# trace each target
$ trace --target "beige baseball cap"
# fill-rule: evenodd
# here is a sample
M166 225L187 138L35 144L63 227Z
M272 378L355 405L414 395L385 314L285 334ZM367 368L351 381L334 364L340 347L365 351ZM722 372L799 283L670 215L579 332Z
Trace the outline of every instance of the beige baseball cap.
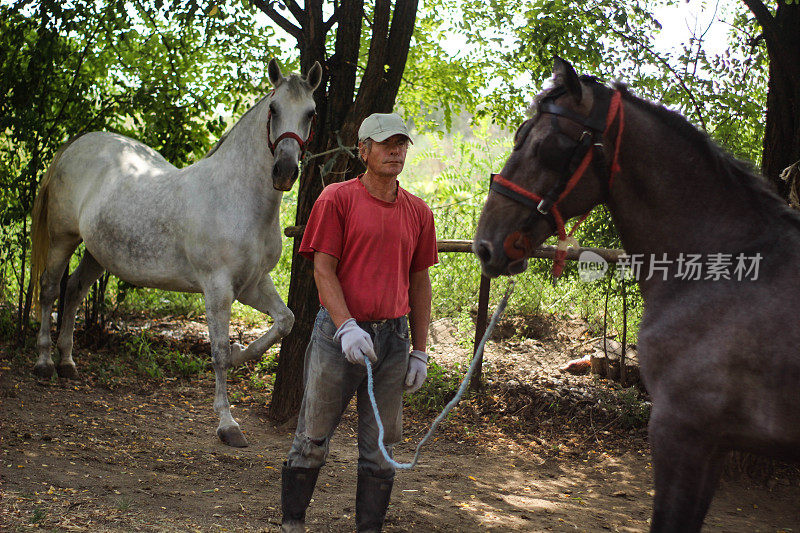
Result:
M370 138L376 142L382 142L394 135L400 134L405 136L413 143L411 139L407 128L401 117L396 113L390 113L386 114L380 113L375 113L365 118L360 127L358 133L359 142L362 142L368 138Z

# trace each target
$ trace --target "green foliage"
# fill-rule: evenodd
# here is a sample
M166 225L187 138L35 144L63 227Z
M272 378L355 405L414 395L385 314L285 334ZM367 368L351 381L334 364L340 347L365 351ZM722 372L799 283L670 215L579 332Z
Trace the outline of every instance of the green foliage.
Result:
M133 500L129 497L125 496L121 496L115 500L115 505L116 509L122 512L126 512L132 509L133 504Z
M610 411L617 413L621 425L624 429L639 428L646 427L650 417L651 403L644 400L639 390L635 387L621 388L615 389L612 395L608 396L605 400L601 401L601 405L605 404Z
M256 365L255 370L258 372L269 373L273 373L277 370L278 360L278 354L273 351L268 351Z
M530 100L549 76L554 53L573 61L580 72L625 80L635 93L677 108L736 155L755 162L760 156L768 60L758 27L744 5L733 5L730 47L720 55L708 54L700 34L676 52L656 51L652 42L662 27L652 13L670 0L600 0L591 3L538 0L522 4L509 0L451 2L428 0L419 11L398 104L419 130L402 183L433 206L439 238L471 239L486 192L489 173L500 169L509 151L511 132L523 117ZM278 48L285 44L272 27L261 24L250 4L231 0L209 6L194 1L145 3L140 0L42 2L11 1L0 7L0 300L20 305L24 301L29 235L29 212L41 173L61 143L73 135L94 129L112 129L147 142L179 166L196 161L255 96L264 92L264 66L269 55L279 55L289 68L297 68L297 52ZM572 264L555 287L550 282L550 261L535 260L521 277L509 312L545 311L581 315L596 324L604 306L605 283L581 283ZM479 264L471 254L442 254L431 274L434 285L434 316L467 316L477 302ZM202 297L127 287L110 280L106 308L166 315L197 316L204 312ZM619 248L619 240L605 211L597 209L579 230L578 239L584 245ZM284 239L284 250L272 277L284 300L288 292L292 239ZM621 331L620 285L611 283L610 322L613 330ZM293 225L298 192L286 193L281 212L281 226ZM630 329L635 331L641 304L636 287L629 291ZM233 315L253 325L264 319L262 314L236 304ZM361 35L362 49L367 50L374 5L367 5ZM503 282L494 282L490 302L498 301ZM326 49L333 55L333 33L329 31ZM361 54L359 69L365 68L367 55Z
M550 75L553 56L557 54L575 61L577 66L586 72L611 77L621 63L634 64L647 61L637 42L647 42L658 27L650 12L655 2L640 0L632 3L619 0L602 0L590 3L541 0L521 4L513 0L468 0L458 3L432 0L426 3L426 15L418 21L416 42L420 49L416 62L410 61L406 73L407 85L400 92L403 104L416 98L427 104L442 102L443 108L456 104L477 119L489 117L495 122L509 126L520 122L532 95ZM443 53L439 44L444 36L463 44L454 55ZM438 95L429 95L431 86L438 90Z
M43 521L47 516L47 510L41 507L35 507L32 512L30 520L31 524L37 524Z
M474 137L466 139L457 134L443 140L433 134L418 136L401 180L406 188L426 199L434 214L438 238L471 240L488 190L488 177L490 172L500 168L511 150L511 139L507 132L489 127L485 121L473 130ZM556 285L552 285L552 260L530 260L528 271L519 276L514 295L509 304L508 313L532 314L541 311L565 316L577 315L589 321L599 334L602 329L606 290L610 290L608 321L609 331L622 333L624 320L621 285L615 281L608 285L605 280L586 283L580 280L575 263L570 262ZM477 309L478 292L480 281L480 266L476 256L468 253L442 253L436 266L430 271L433 288L433 318L461 316ZM575 234L583 246L621 248L618 235L606 210L598 207ZM627 321L629 342L634 342L642 308L641 297L635 285L629 285L627 299L628 312ZM490 294L490 306L496 305L505 290L504 280L494 280Z
M707 51L702 33L694 36L678 51L657 50L654 42L662 27L653 14L658 7L675 3L671 0L600 0L592 3L538 0L521 5L513 0L469 0L455 4L441 0L429 0L419 18L398 103L420 129L440 132L458 124L457 116L472 117L471 127L488 116L492 122L513 129L522 121L530 101L550 76L554 54L572 61L579 73L591 74L605 80L621 79L638 95L681 110L692 121L737 156L754 162L760 158L768 59L763 41L755 38L760 32L752 15L743 4L732 5L732 13L719 13L732 22L729 45L720 56ZM445 39L459 43L456 50L442 46Z
M253 8L234 0L218 4L206 13L204 6L196 2L150 3L134 0L106 2L43 0L34 4L20 1L0 5L0 247L3 268L0 274L16 278L14 290L19 297L27 289L26 260L29 244L28 217L41 175L61 144L74 135L100 129L116 131L141 140L162 153L171 163L181 166L199 159L228 126L226 114L240 114L249 100L266 92L265 65L270 56L280 55L281 38L276 38L272 29L253 22Z
M157 352L153 350L149 336L144 331L138 336L134 337L124 343L124 347L128 352L129 357L132 357L138 374L154 379L163 379L163 372L158 363Z
M206 358L161 345L156 337L146 330L136 334L124 335L122 344L115 357L98 357L84 358L84 363L100 384L109 388L114 388L130 379L162 381L167 377L188 378L204 372L206 365Z
M146 330L137 335L131 337L124 342L123 346L127 357L131 358L138 375L158 380L163 379L165 372L170 376L187 377L200 373L205 367L206 361L202 358L176 350L164 349L154 345L154 339Z
M419 390L414 393L405 396L405 403L418 412L430 412L441 411L454 396L460 384L462 377L456 373L444 369L431 359L428 365L428 374L425 382Z
M127 288L120 292L119 287L124 286L120 281L115 285L110 283L110 289L106 294L107 308L115 303L114 309L127 312L145 313L152 316L166 316L171 315L192 318L202 315L205 311L202 294L190 293L171 292L154 289L137 287ZM117 294L116 303L112 297L116 288ZM124 294L124 298L119 297Z
M4 305L0 301L0 339L6 341L11 340L14 332L14 322L15 320L13 311L10 306Z

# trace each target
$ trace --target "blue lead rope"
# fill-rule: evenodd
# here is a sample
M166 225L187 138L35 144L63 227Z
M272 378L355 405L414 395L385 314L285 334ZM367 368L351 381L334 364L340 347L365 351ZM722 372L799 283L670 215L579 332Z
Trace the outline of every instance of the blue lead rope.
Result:
M506 306L515 284L513 278L509 283L504 296L498 305L477 348L467 372L455 396L435 419L430 428L417 446L413 459L410 463L399 463L389 456L384 444L384 427L378 409L374 393L371 362L368 358L364 358L367 376L367 390L369 397L378 426L378 446L385 460L396 469L411 469L417 464L422 448L430 439L439 423L443 420L455 405L461 400L476 369L483 353L485 344Z

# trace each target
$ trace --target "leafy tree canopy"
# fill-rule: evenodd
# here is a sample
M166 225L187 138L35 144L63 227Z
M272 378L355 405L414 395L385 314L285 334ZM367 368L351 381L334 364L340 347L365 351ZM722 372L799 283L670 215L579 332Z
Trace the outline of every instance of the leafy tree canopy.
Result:
M695 35L676 52L655 49L654 40L662 26L654 15L658 7L676 4L675 0L597 0L590 2L539 0L522 4L514 0L467 0L456 4L442 0L430 0L423 5L398 101L411 117L423 117L418 125L432 129L449 127L454 113L465 112L478 120L485 118L512 128L522 120L530 100L550 76L554 54L571 60L579 71L608 81L623 80L638 94L681 110L691 121L708 132L738 156L756 161L763 132L763 103L766 97L767 56L753 16L743 4L729 4L727 18L732 21L729 48L720 56L706 52L703 34ZM448 37L460 43L455 54L443 44ZM436 109L439 123L430 115Z

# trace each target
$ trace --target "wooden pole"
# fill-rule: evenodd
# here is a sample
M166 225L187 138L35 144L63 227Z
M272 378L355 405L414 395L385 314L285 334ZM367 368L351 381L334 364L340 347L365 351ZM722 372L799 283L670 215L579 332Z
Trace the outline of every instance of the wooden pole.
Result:
M475 354L482 338L486 331L488 314L488 304L491 282L489 278L481 274L479 293L479 304L476 322L476 328L473 349L473 355ZM482 384L482 370L483 354L481 354L476 370L472 377L470 384L470 389L474 391L480 391Z
M610 249L600 248L583 247L579 248L569 248L567 252L567 260L578 260L581 254L585 252L593 252L606 261L610 263L615 263L619 261L620 256L624 255L625 251L621 249ZM472 253L472 240L465 240L441 239L437 241L437 247L439 252L447 253L451 252ZM555 257L556 247L551 245L542 245L533 250L531 257L552 259ZM284 231L285 236L294 238L302 237L305 226L288 226Z
M487 326L489 293L491 284L489 278L482 275L479 292L479 301L473 352L475 353ZM617 263L621 256L625 255L625 251L621 249L589 248L568 248L566 260L578 260L583 252L593 252L609 263ZM472 253L473 240L461 240L441 239L436 242L438 251L444 253ZM536 258L555 259L556 247L551 245L542 245L533 250L531 257ZM470 388L475 391L480 390L481 384L482 364L483 356L470 383ZM284 234L288 237L295 238L302 237L304 230L304 226L291 226L284 229Z

